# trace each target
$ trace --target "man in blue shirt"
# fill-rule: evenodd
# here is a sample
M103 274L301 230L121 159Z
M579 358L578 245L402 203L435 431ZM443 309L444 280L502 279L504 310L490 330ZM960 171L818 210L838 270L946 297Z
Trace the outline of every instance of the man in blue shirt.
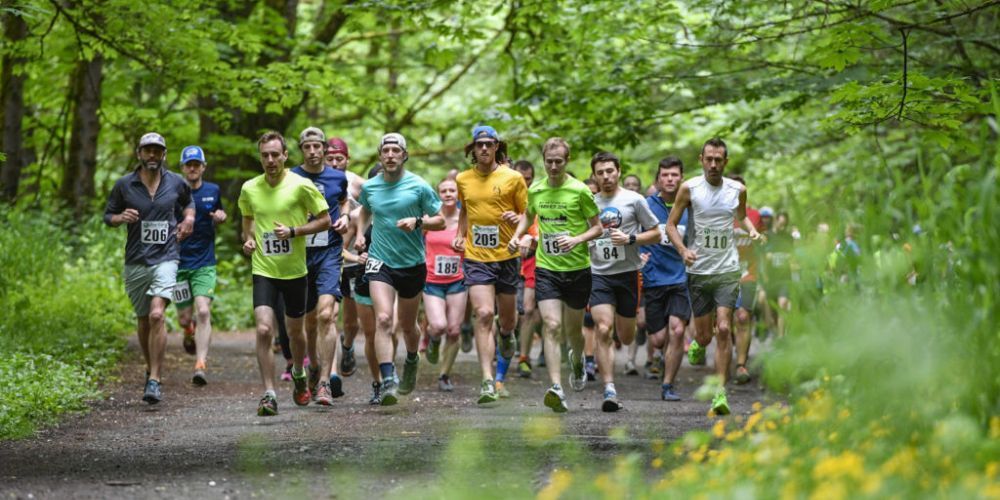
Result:
M643 295L646 312L646 322L650 341L655 348L662 348L666 344L666 354L664 358L663 381L661 388L661 398L666 401L677 401L681 399L674 391L673 383L682 360L684 331L691 314L691 309L687 286L686 268L681 256L669 240L664 229L675 198L683 179L683 164L678 158L670 156L660 161L655 182L658 192L648 197L647 202L659 222L661 242L643 247L650 257L643 269ZM686 230L688 214L686 210L681 216L678 228L683 237Z
M184 178L190 187L195 206L195 220L192 235L181 243L179 268L177 274L177 282L173 294L178 313L178 320L184 332L183 346L188 353L197 355L192 380L195 385L203 386L207 383L206 372L207 355L211 339L211 309L216 283L215 226L224 222L228 216L223 209L219 185L202 180L207 164L203 150L198 146L188 146L182 150L180 161ZM192 314L196 314L193 322Z
M308 356L312 362L309 367L309 382L311 394L318 404L328 406L332 404L332 399L343 395L342 382L334 364L336 346L340 343L336 323L338 312L337 303L343 296L340 287L343 239L339 231L345 231L349 220L349 211L347 205L347 178L343 172L324 163L326 144L325 134L319 128L309 127L300 132L299 147L303 155L303 164L293 168L292 172L310 180L324 197L330 207L329 212L333 224L332 228L306 237L308 278L305 326Z

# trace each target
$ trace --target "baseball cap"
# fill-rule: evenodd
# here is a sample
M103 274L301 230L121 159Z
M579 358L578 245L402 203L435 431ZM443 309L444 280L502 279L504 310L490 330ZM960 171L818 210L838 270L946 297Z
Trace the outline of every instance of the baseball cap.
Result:
M493 127L486 125L479 125L473 129L472 136L473 140L476 140L480 138L488 138L493 139L499 141L499 136L497 132Z
M191 145L193 146L188 146L183 149L181 155L181 166L189 162L189 161L196 160L204 164L206 161L204 153L202 149L198 146Z
M335 137L328 140L327 145L326 154L342 153L345 157L350 158L348 146L346 142L343 139Z
M165 140L160 134L154 132L150 132L143 135L139 141L138 148L141 148L148 145L154 145L159 146L166 149L166 145Z
M388 144L394 144L398 146L405 151L407 150L406 141L404 137L398 133L394 132L392 133L388 133L382 136L379 146L379 151L381 151L384 146Z
M317 141L325 144L326 140L324 132L320 129L316 127L306 127L300 134L298 143L300 147L307 142Z
M772 208L768 206L767 206L760 208L759 213L761 217L772 217L774 216L774 212Z

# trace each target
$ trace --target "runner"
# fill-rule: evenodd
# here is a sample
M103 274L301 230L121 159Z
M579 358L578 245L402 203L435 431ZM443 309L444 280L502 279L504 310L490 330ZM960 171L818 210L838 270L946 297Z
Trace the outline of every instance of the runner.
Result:
M518 375L522 378L530 378L532 370L530 359L530 353L536 331L540 322L540 316L537 307L535 291L536 282L535 277L536 260L535 251L531 250L525 257L521 259L520 280L518 289L519 337L519 350ZM528 160L519 160L514 163L514 169L520 173L524 179L526 186L530 187L534 179L534 166ZM537 222L533 221L528 230L528 234L537 239Z
M347 197L347 179L343 171L324 164L325 136L321 130L315 127L309 127L300 132L299 147L303 155L303 163L290 171L311 181L326 200L333 225L329 230L316 233L306 238L306 251L308 274L308 293L306 307L305 328L308 354L311 362L308 371L310 391L318 404L328 406L332 404L332 399L343 396L343 385L334 363L335 353L340 340L336 325L338 313L337 302L341 299L340 280L342 261L343 240L340 233L349 225L350 218Z
M692 342L688 353L691 360L705 357L705 348L713 336L712 313L716 314L715 322L717 343L715 361L720 384L712 403L712 410L717 414L726 414L730 412L725 390L725 384L732 355L732 312L738 299L740 270L733 232L733 219L741 220L751 239L756 241L761 237L746 214L747 187L723 176L728 159L727 147L721 139L713 138L704 143L700 157L704 174L682 183L666 226L669 239L683 258L688 270L688 283L695 322L696 339ZM693 227L689 247L685 245L678 228L683 211L690 207Z
M591 283L590 258L585 243L601 235L602 230L592 192L582 182L568 175L567 168L570 157L570 147L563 138L554 137L547 140L542 149L547 178L534 183L529 192L529 201L526 214L521 220L509 245L512 251L517 244L525 257L536 240L525 233L537 214L540 232L539 245L541 251L537 254L536 293L543 323L544 350L548 372L553 385L545 394L544 404L559 414L569 410L561 383L561 334L568 335L570 345L569 358L571 367L570 384L575 391L584 390L586 383L583 362L584 341L581 330L584 309L589 298Z
M615 331L623 344L631 344L635 335L635 319L638 306L639 270L644 266L639 254L639 245L647 245L661 240L658 221L640 194L623 188L618 184L621 173L620 160L609 152L599 152L592 157L591 166L593 176L599 183L601 191L593 197L600 212L599 220L605 232L589 246L593 275L589 301L596 332L595 349L599 371L604 384L602 411L613 412L623 409L614 384L614 344L612 336Z
M350 157L348 146L345 140L336 137L328 139L325 152L324 160L327 165L341 171L346 175L349 187L347 193L349 199L355 203L360 193L361 186L364 182L363 178L349 170Z
M375 346L382 381L381 404L387 406L397 404L399 394L409 394L415 387L418 364L419 334L416 329L416 319L420 294L426 279L425 249L421 232L415 230L425 227L429 230L444 229L444 218L440 215L441 203L433 189L419 177L404 168L408 157L405 138L399 133L388 133L380 139L379 154L383 169L382 173L364 184L359 199L362 209L357 221L359 232L372 221L372 241L365 270L370 283L370 290L376 316ZM393 309L395 305L407 352L401 383L397 381L393 360ZM356 239L355 246L363 249L366 240L363 234Z
M195 209L190 187L182 177L166 170L166 142L160 134L150 132L141 137L136 150L139 165L130 173L117 180L109 195L103 218L104 223L114 228L127 223L127 237L125 249L123 278L126 290L137 318L137 334L147 367L143 401L154 405L162 400L160 371L163 364L167 338L163 312L171 300L176 281L179 256L179 243L191 234L195 218ZM183 220L177 221L177 214L183 212Z
M664 349L661 397L663 401L681 401L680 397L675 391L675 378L682 361L684 349L684 333L691 314L691 308L684 262L677 250L667 237L665 230L666 224L673 210L676 197L683 179L684 166L680 159L669 155L659 162L655 184L659 192L646 198L647 204L659 221L661 233L660 241L643 248L649 255L647 264L643 269L643 292L650 347ZM683 240L688 224L688 211L682 211L677 226Z
M458 188L455 180L445 179L438 184L438 194L442 204L442 214L445 220L445 230L425 232L427 278L423 293L425 315L428 321L427 332L430 339L426 354L427 360L433 364L437 363L441 353L441 345L446 339L438 383L440 391L451 392L455 388L450 378L450 373L459 349L461 325L464 319L468 295L462 271L462 254L451 248L457 235L460 216L458 206Z
M794 248L794 238L789 230L787 213L781 212L775 217L773 225L768 233L768 240L763 250L765 255L764 262L764 281L767 299L765 312L768 319L768 324L774 326L779 338L785 335L785 315L791 308L791 303L789 299L789 285L793 279L792 268L792 259Z
M184 331L183 345L188 354L197 354L192 381L196 386L206 386L206 365L212 330L211 321L211 309L216 283L215 226L226 221L227 215L223 208L219 186L202 180L207 164L203 150L198 146L188 146L181 151L181 163L184 176L192 191L196 212L192 235L181 243L179 269L177 273L177 285L174 290L174 299L177 309L179 322ZM196 320L192 321L193 309L196 309Z
M735 379L738 384L747 384L751 378L750 374L746 367L751 343L752 320L757 298L757 274L759 258L756 251L756 247L746 231L734 220L734 233L741 267L740 290L735 313L736 370ZM760 212L747 205L747 215L760 232ZM730 178L746 186L745 180L740 175L729 175Z
M342 296L342 306L343 334L340 345L334 358L339 370L340 375L347 377L352 376L356 369L356 361L353 347L359 328L358 306L353 296L356 281L363 273L363 268L356 254L352 252L354 245L354 225L350 224L343 238L344 243L342 253L344 262L341 273L340 289ZM341 171L346 175L348 183L347 200L352 214L360 206L357 201L364 179L349 170L350 158L347 144L342 138L332 138L327 141L325 158L326 164Z
M464 272L474 316L474 334L482 377L479 404L494 402L506 393L503 384L507 370L515 352L516 296L519 273L517 254L510 250L508 243L524 212L527 202L527 188L522 176L513 170L499 164L506 160L507 147L492 127L483 124L474 128L471 142L464 147L466 155L473 153L474 165L456 177L460 206L458 231L453 244L454 250L465 253ZM499 338L494 337L494 321L498 311L499 304ZM496 378L494 382L492 362L497 361Z
M303 177L289 173L284 166L288 154L285 140L279 133L271 131L262 135L257 142L260 158L264 173L243 183L238 203L242 214L243 252L252 256L253 300L257 336L256 353L265 391L257 410L258 416L273 416L279 412L274 387L274 362L271 347L276 328L275 302L282 300L285 310L285 318L292 354L293 401L300 406L308 405L311 395L304 367L306 344L303 317L306 313L308 292L305 236L323 232L331 227L327 202L313 184Z
M357 304L358 317L365 339L365 356L372 379L372 394L369 400L369 405L381 405L381 390L382 380L375 349L376 320L370 290L368 275L364 274L364 267L367 262L372 227L369 223L365 230L363 247L357 249L357 254L344 254L358 263L361 271L350 284L351 292ZM372 179L380 173L382 169L381 164L377 163L368 173L368 179ZM356 242L355 232L357 231L357 224L352 223L350 228L345 238ZM359 220L362 209L359 205L352 213L352 220Z

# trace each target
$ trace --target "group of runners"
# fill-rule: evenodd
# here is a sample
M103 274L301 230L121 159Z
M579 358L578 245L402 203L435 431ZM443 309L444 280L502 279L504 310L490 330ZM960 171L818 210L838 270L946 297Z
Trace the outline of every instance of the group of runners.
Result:
M729 149L718 137L706 141L698 158L704 173L684 182L684 163L673 155L660 161L649 196L643 196L639 178L622 180L620 159L605 151L590 158L593 189L566 171L572 157L569 143L555 136L541 146L545 178L536 179L533 164L508 158L507 145L492 126L475 126L465 150L472 166L437 183L436 189L408 168L407 140L399 133L384 134L378 144L379 162L364 180L350 172L348 143L311 126L297 140L303 164L288 170L288 144L279 132L267 132L256 141L263 173L244 183L239 196L243 250L251 259L257 358L264 392L256 411L262 416L278 414L273 345L279 330L285 331L295 405L328 404L344 394L342 378L356 372L355 339L361 333L372 384L371 404L390 406L415 389L421 349L427 362L440 365L439 390L454 390L450 372L462 341L463 323L470 321L481 374L479 405L510 395L505 383L512 365L521 377L532 376L531 345L540 324L542 347L538 367L544 363L551 385L543 396L544 405L559 413L569 410L561 373L564 348L569 362L568 387L579 392L599 373L603 386L602 411L613 412L624 408L614 382L616 347L631 346L625 372L633 372L637 332L648 332L650 351L664 351L654 371L662 374L661 398L680 401L675 379L686 349L691 364L704 364L705 348L715 337L715 371L723 381L710 406L718 414L730 413L725 389L736 339L736 381L746 383L751 314L758 298L755 247L764 242L761 219L775 214L748 210L746 183L724 175ZM166 342L165 307L176 302L185 348L196 355L192 383L206 385L215 279L215 226L227 220L218 185L201 180L208 163L200 146L188 146L181 152L182 177L166 169L166 140L150 132L137 143L138 168L117 181L106 204L105 223L128 226L123 279L138 320L138 335L148 369L142 400L154 405L162 399L161 374ZM767 245L782 244L766 256L787 262L790 242L780 235ZM788 308L787 288L773 290L780 308ZM400 346L404 360L400 374L395 363ZM417 327L422 297L425 328ZM343 308L343 337L336 328Z

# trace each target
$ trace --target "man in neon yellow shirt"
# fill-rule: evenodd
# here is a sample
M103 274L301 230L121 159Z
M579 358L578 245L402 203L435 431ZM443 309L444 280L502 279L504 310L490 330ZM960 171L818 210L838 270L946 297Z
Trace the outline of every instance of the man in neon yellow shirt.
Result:
M570 156L569 145L560 137L548 139L543 147L543 157L547 178L537 182L530 188L526 216L522 218L510 244L512 251L518 242L522 255L526 255L535 241L530 235L523 237L533 219L538 216L539 232L536 277L536 296L543 323L544 349L547 369L553 385L546 393L544 403L555 412L562 413L568 410L561 382L560 370L561 364L560 330L566 334L570 343L570 384L576 392L584 389L586 380L583 362L584 340L581 327L591 288L591 265L587 242L601 236L603 229L598 218L599 212L590 189L582 182L567 175L566 170Z
M279 298L283 299L287 327L293 358L293 399L298 406L307 405L311 397L303 364L306 347L303 317L306 311L307 291L306 241L302 236L318 233L329 229L331 225L327 202L312 182L300 176L289 173L284 165L288 155L285 140L278 132L266 132L257 142L264 173L244 183L238 202L242 214L243 252L252 256L253 298L257 337L256 352L265 391L258 408L258 416L277 415L277 403L274 388L274 362L271 347L276 324L274 309ZM310 213L316 218L310 221Z

